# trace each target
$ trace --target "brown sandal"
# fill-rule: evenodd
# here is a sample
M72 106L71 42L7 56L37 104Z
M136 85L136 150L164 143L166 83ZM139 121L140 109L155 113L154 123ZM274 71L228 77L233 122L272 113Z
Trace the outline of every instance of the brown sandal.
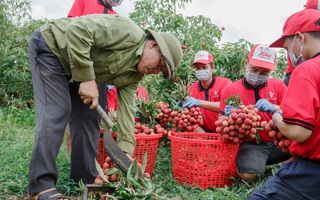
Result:
M65 199L72 200L68 197L67 197L59 192L57 189L52 189L54 190L51 190L47 192L45 192L38 196L37 200L52 200ZM58 194L60 195L57 195ZM57 196L54 196L55 195Z

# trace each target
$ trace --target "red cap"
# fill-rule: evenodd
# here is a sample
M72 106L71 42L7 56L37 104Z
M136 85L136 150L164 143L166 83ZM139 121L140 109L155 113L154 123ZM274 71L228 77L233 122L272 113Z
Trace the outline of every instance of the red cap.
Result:
M320 10L320 4L319 0L308 0L305 5L304 4L305 9L313 9Z
M213 57L214 56L210 53L206 51L198 51L195 56L194 61L192 64L192 66L197 63L206 64L212 63L214 62Z
M316 24L317 22L320 18L320 11L313 9L305 9L303 10L295 13L290 16L286 21L283 27L283 32L280 38L271 44L270 47L283 47L283 37L287 36L291 36L295 35L295 33L299 31L299 32L303 33L307 32L320 31L320 23Z
M259 67L268 69L275 70L277 69L276 62L276 51L273 49L264 44L256 44L251 50L248 57L251 65Z

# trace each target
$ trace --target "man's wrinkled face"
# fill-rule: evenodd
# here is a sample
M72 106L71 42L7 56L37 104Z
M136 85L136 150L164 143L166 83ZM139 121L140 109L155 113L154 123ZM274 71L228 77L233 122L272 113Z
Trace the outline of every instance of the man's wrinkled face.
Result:
M138 64L137 70L141 73L146 74L157 74L161 72L162 73L167 71L166 63L165 62L160 51L159 47L155 41L147 41L140 60Z

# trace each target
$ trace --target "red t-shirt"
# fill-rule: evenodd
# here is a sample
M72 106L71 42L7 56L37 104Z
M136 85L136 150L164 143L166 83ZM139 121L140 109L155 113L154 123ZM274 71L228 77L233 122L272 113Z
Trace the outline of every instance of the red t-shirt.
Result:
M314 58L306 61L301 64L293 71L289 87L287 92L281 105L281 108L283 112L283 122L298 125L306 128L312 130L312 133L309 139L302 143L294 141L289 149L291 154L305 158L311 158L309 159L320 161L320 55Z
M118 13L111 8L108 8L106 7L97 0L75 0L69 12L68 17L76 17L89 14L104 14L102 13L109 14L116 14Z
M250 104L255 105L259 99L264 99L268 100L271 104L279 105L282 101L287 90L286 86L281 80L269 78L267 82L261 85L257 88L253 88L250 84L243 79L238 80L235 82L225 87L222 92L220 103L220 114L225 114L224 112L226 105L225 100L231 96L235 96L239 95L241 101L245 106ZM260 138L261 142L273 141L274 139L270 137L268 132L264 130L260 130L258 131ZM265 112L257 112L261 117L261 121L265 121L269 122L272 118L271 113ZM255 140L251 141L255 143Z
M111 89L107 89L107 93L108 107L108 112L115 111L116 111L118 107L117 96L117 89L118 88L114 87L110 90ZM148 101L148 93L146 89L144 87L140 86L139 86L137 91L136 93L136 97L141 99L145 99L143 100Z
M189 89L189 95L197 99L213 102L219 102L220 100L221 95L221 91L226 85L231 84L231 80L223 77L213 77L213 80L210 86L206 89L201 86L200 81L196 82L189 86L188 91ZM213 133L215 133L216 127L215 123L214 123L218 118L219 113L206 109L200 107L201 112L203 113L204 119L203 127L209 130Z

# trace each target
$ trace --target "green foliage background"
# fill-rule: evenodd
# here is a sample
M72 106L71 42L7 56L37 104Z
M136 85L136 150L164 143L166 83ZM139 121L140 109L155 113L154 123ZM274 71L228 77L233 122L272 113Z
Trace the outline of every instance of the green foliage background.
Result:
M0 168L0 199L16 199L21 196L26 196L29 161L31 154L35 120L34 115L32 81L28 53L28 41L33 31L48 20L35 20L31 18L31 0L0 0L0 101L2 108L0 114L0 147L1 151ZM168 102L171 106L181 99L187 92L186 87L196 80L191 66L195 53L199 50L207 50L215 55L215 75L227 77L233 80L240 78L244 72L243 61L252 45L249 41L242 39L235 43L220 44L223 31L210 19L204 16L183 16L177 13L177 9L183 9L186 4L191 3L191 0L141 0L135 2L135 8L129 17L143 28L149 27L161 31L166 31L175 35L185 47L182 64L176 69L175 76L169 80L164 80L161 75L146 76L142 84L147 88L150 95L149 99L155 99ZM168 146L163 146L159 152L155 169L155 182L163 187L171 199L180 198L189 199L211 199L215 197L219 199L243 199L253 190L242 186L230 188L212 189L204 191L193 188L177 185L171 175L171 160ZM71 195L75 195L81 199L82 188L75 187L69 178L69 156L63 155L66 151L64 147L58 158L61 174L57 186L61 191ZM283 78L286 66L286 57L284 51L279 51L278 70L272 73L272 77ZM31 108L23 108L28 106Z
M0 24L1 22L0 31L0 65L1 69L0 74L0 94L1 98L0 101L2 106L6 106L14 105L18 107L22 107L26 106L28 101L31 102L33 98L32 81L29 65L28 48L28 41L32 32L41 24L45 22L32 19L30 15L31 9L30 1L22 0L0 0Z
M244 72L243 61L247 56L251 47L253 44L245 39L241 39L235 43L220 44L223 32L211 19L202 15L196 16L184 16L176 11L179 9L183 9L185 5L192 2L191 0L141 0L135 2L134 12L130 13L130 18L143 28L150 28L155 30L168 32L173 34L180 40L182 45L185 45L183 61L175 71L175 76L170 80L164 80L161 75L146 76L142 84L147 88L151 98L165 101L172 105L179 101L183 100L181 95L177 95L181 89L186 89L190 83L196 81L193 69L190 65L192 63L195 53L199 50L205 50L211 52L215 58L215 75L229 78L234 81L242 77ZM31 18L31 0L0 0L0 64L0 101L1 105L7 107L11 105L15 106L19 108L29 106L33 103L33 99L32 80L28 55L28 41L33 31L48 20L35 20ZM284 52L280 51L278 62L278 70L272 73L272 77L283 78L286 65L286 58Z
M191 3L191 0L142 0L135 2L135 7L134 12L130 13L130 18L143 28L150 28L155 30L168 32L174 35L180 40L181 44L187 46L184 50L183 58L182 62L175 71L175 76L170 80L164 80L160 75L147 77L142 84L148 89L149 95L163 101L168 102L171 106L178 102L183 100L181 96L175 95L179 90L187 88L189 84L196 81L193 68L191 64L197 51L204 50L211 52L215 57L214 62L215 68L214 75L226 77L234 81L242 77L245 71L244 67L244 60L248 55L251 48L254 45L245 39L241 39L235 43L230 43L222 44L220 43L223 32L211 19L202 15L196 16L183 16L177 12L177 8L183 9L186 4ZM284 75L284 70L286 67L286 58L283 53L279 53L280 57L278 60L278 69L271 74L274 77L282 79Z

